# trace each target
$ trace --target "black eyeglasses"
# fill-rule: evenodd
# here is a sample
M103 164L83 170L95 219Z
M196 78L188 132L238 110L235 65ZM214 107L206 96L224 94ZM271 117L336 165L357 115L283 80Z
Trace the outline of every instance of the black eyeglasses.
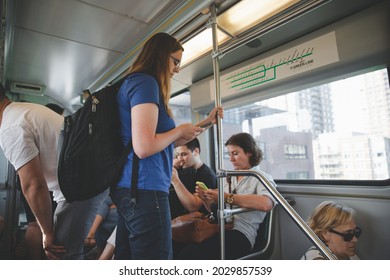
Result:
M171 57L173 60L174 64L176 68L179 68L180 66L181 61L171 55Z
M332 229L328 230L331 232L335 234L339 235L343 237L344 241L350 241L354 238L353 237L359 238L363 230L358 227L357 227L351 232L345 233L341 233L336 231Z

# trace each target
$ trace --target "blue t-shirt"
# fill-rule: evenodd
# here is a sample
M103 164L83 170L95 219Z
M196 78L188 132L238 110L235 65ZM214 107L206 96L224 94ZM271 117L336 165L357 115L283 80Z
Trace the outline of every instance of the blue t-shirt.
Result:
M158 106L159 112L156 133L162 133L175 128L174 120L169 116L165 108L164 103L160 95L160 91L157 81L152 76L141 73L130 74L124 82L118 92L117 99L119 106L119 113L121 124L121 136L125 146L131 138L131 108L139 104L154 103ZM174 144L172 143L160 152L143 159L139 161L138 181L137 185L138 189L147 190L153 190L162 191L168 193L172 174ZM130 188L131 183L133 151L131 151L120 180L118 184L119 187Z

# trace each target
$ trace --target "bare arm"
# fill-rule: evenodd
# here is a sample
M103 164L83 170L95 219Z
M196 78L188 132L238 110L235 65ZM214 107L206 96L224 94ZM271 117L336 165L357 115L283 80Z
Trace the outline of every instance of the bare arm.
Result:
M244 208L253 209L266 212L272 210L273 206L273 202L268 196L255 194L235 194L233 204L240 207ZM204 201L218 203L218 190L210 190L204 191L201 195L205 197ZM224 193L225 202L229 194L228 193ZM197 187L197 193L203 192Z
M107 243L102 253L99 258L99 260L111 260L113 257L115 251L115 247L112 244L108 243Z
M234 196L234 200L233 204L243 208L253 209L265 212L272 210L273 207L273 203L271 199L267 196L263 195L251 194L235 194ZM228 195L228 194L225 193L225 201Z
M207 125L206 129L217 123L217 115L219 118L223 118L224 112L223 108L220 106L218 107L214 107L207 117L201 121L196 124L196 126L202 126Z
M102 223L104 219L101 215L97 214L96 214L95 218L89 232L87 236L87 238L95 238L95 234L99 227Z
M18 172L21 182L22 191L37 220L43 235L43 247L47 256L52 259L56 259L55 253L64 253L63 246L59 246L53 245L54 238L52 218L52 206L50 196L46 182L42 172L39 156L37 156L34 158L19 169Z
M211 206L214 202L213 198L209 198L211 197L206 195L206 191L201 188L197 186L196 185L195 191L195 195L201 199L206 209L210 212L212 212L211 210ZM217 192L218 194L218 189Z
M199 210L203 204L202 200L200 198L193 194L188 191L188 190L181 181L175 168L173 168L172 174L172 178L171 182L181 203L187 210L191 212Z
M194 125L197 127L202 127L203 129L202 133L203 132L210 128L215 124L217 123L217 116L221 118L223 118L223 116L224 112L222 107L214 107L213 109L206 118ZM187 143L193 139L188 140L183 138L180 138L175 141L175 147L177 147L183 145Z
M116 237L117 227L115 227L109 238L108 237L106 245L100 257L99 256L99 260L108 260L112 259L115 252L115 243Z
M191 123L183 124L173 129L163 133L156 133L158 118L158 108L156 104L150 103L145 103L133 107L131 111L132 119L132 125L133 145L135 153L137 154L140 159L144 158L159 152L172 143L181 138L186 140L187 142L198 136L205 129L192 125Z

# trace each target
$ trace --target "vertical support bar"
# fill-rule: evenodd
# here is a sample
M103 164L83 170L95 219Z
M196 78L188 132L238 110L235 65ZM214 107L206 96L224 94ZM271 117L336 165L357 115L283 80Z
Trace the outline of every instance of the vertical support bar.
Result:
M7 192L7 196L5 216L6 224L3 237L5 242L4 243L4 250L7 258L13 259L15 254L14 249L15 239L14 234L15 230L18 226L19 221L18 210L17 208L18 202L17 177L16 172L13 166L8 162L8 171L6 184Z
M210 8L211 14L211 21L213 48L212 54L213 62L214 81L215 91L215 106L221 106L220 85L219 54L217 32L218 25L217 21L216 8L215 4L212 4ZM223 213L224 211L224 199L223 178L218 178L218 215L220 230L220 240L221 256L221 260L225 260L225 233L224 226L225 222ZM222 120L218 118L216 129L217 129L216 144L217 142L217 157L216 166L217 170L223 169L223 154L222 141L223 143L222 134Z

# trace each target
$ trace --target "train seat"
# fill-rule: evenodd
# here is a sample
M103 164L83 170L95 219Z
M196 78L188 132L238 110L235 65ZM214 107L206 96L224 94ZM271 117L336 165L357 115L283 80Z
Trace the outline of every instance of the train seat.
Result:
M273 245L275 237L274 236L274 211L276 210L271 210L273 211L268 212L265 217L263 221L260 225L258 230L255 244L253 248L249 254L245 256L240 258L240 260L248 260L265 259L269 259L272 253Z

